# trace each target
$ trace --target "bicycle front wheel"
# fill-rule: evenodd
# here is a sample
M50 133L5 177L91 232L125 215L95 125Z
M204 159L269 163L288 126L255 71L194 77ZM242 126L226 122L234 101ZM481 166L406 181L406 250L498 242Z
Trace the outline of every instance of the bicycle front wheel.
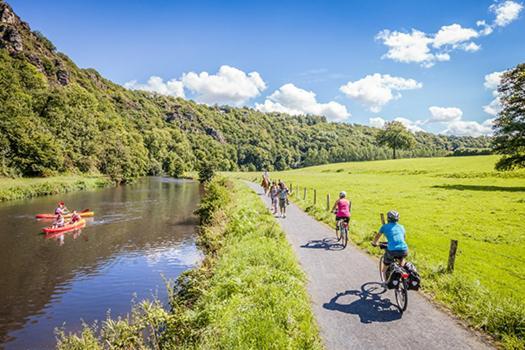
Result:
M404 281L400 281L400 282L396 289L395 290L395 296L397 305L401 313L402 313L407 310L408 296L406 284Z

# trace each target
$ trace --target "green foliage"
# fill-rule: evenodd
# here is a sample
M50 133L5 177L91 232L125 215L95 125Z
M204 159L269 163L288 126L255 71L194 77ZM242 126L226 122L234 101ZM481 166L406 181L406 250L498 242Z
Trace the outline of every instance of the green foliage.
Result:
M206 183L211 181L215 174L215 167L212 162L205 162L201 164L198 174L199 178L200 183Z
M501 170L507 170L520 167L525 167L525 63L517 65L514 69L508 71L503 74L498 90L502 107L494 123L495 133L493 142L494 152L504 155L496 165L496 169Z
M396 150L404 150L408 149L413 148L416 143L416 139L414 137L401 122L397 121L392 121L386 123L384 127L377 135L376 141L379 145L383 146L387 146L393 149L393 159L396 159Z
M379 214L395 208L401 215L401 222L407 230L407 241L410 251L409 259L414 262L423 276L423 288L476 328L485 331L504 343L505 347L518 349L524 347L525 323L525 267L522 248L525 241L523 218L525 185L525 169L502 173L494 170L498 156L478 156L423 159L411 159L335 164L289 171L269 173L272 177L281 179L294 188L308 187L307 199L302 201L302 192L290 198L317 219L332 225L335 217L326 210L325 194L331 194L332 201L340 191L345 190L352 203L352 218L350 226L350 235L353 242L373 254L379 255L381 250L370 247L372 236L380 226ZM444 273L451 239L459 240L459 248L453 276ZM237 173L238 178L253 179L254 173ZM317 189L317 205L313 205L313 193L312 189Z

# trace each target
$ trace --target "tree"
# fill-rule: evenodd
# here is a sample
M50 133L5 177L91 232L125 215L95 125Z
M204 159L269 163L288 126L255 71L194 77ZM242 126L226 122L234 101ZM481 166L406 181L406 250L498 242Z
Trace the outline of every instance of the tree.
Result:
M376 138L377 143L382 146L387 146L393 149L393 159L396 159L396 150L410 149L415 145L416 141L412 133L408 131L402 123L398 121L392 121L386 123L384 127L378 134Z
M494 122L494 126L495 132L493 142L493 148L495 152L504 155L496 164L496 169L501 170L508 170L519 167L525 167L525 62L503 74L498 90L500 101L502 108Z

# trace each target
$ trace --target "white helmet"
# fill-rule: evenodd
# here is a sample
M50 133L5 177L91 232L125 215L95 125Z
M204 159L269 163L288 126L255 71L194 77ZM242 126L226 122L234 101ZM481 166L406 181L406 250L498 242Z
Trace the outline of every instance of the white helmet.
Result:
M340 198L345 198L346 196L346 192L345 191L341 191L339 195Z

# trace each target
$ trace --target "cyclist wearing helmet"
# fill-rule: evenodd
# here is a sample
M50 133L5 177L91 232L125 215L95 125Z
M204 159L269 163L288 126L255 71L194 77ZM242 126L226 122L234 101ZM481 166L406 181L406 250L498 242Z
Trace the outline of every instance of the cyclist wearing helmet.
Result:
M403 225L399 224L399 212L392 210L387 213L388 223L381 226L372 243L373 246L377 246L378 242L382 235L386 236L388 243L384 255L384 273L389 265L393 263L396 258L400 260L400 265L404 266L405 262L404 258L408 255L408 246L405 241L406 234Z
M336 216L336 230L340 229L339 228L337 224L339 220L343 220L347 223L349 223L351 214L351 206L350 202L346 199L346 193L347 192L343 191L339 193L339 199L335 202L333 208L332 207L332 212L334 212Z

